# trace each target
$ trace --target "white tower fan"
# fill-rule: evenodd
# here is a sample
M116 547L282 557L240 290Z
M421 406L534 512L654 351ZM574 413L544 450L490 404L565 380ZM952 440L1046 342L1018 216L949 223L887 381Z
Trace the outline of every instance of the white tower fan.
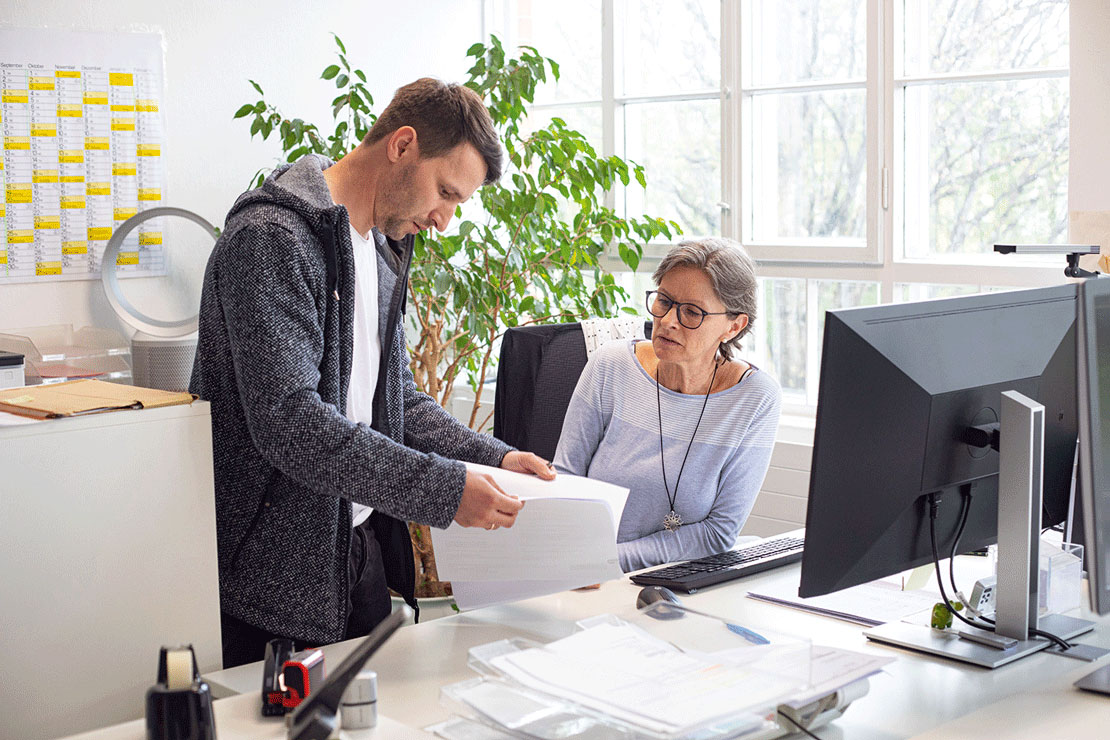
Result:
M137 386L173 391L185 391L188 387L197 345L198 315L180 321L163 321L149 317L137 310L122 294L116 269L117 257L124 239L139 224L157 217L176 216L188 219L199 225L216 240L219 232L202 217L185 209L169 207L157 207L140 212L125 221L113 234L106 247L101 264L102 282L106 297L121 320L136 330L131 340L133 382Z

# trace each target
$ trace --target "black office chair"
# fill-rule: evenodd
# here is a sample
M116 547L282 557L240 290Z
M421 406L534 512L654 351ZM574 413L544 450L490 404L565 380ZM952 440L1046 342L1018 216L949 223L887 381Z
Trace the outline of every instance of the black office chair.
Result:
M532 452L548 460L553 459L568 406L581 373L588 361L581 325L572 323L509 328L503 337L497 374L494 413L494 436L519 449ZM651 322L645 322L645 335L650 338Z
M572 323L509 328L503 337L497 374L494 411L494 436L519 449L532 452L548 460L553 459L568 406L579 377L588 360L581 325Z

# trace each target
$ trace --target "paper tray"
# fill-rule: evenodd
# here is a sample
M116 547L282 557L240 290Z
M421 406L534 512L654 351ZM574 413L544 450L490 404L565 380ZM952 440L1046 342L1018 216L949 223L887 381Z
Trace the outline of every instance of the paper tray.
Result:
M730 623L716 617L669 604L657 604L624 621L607 614L577 623L578 631L571 637L544 645L520 639L505 640L472 648L468 663L481 677L444 687L440 700L457 714L514 737L544 740L649 738L653 740L706 740L773 737L782 733L774 719L777 706L806 691L810 680L810 641L760 631L741 636Z

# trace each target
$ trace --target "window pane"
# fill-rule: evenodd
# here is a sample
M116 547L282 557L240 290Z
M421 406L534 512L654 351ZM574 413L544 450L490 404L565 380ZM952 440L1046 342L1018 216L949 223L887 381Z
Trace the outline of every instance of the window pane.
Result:
M805 402L807 353L806 340L806 281L801 279L760 278L759 314L751 332L745 340L743 356L752 358L754 363L777 378L786 396L797 402Z
M880 286L878 282L854 281L813 280L817 298L817 347L814 348L819 356L822 345L826 311L870 305L875 305L879 303ZM817 377L813 377L814 385L817 381Z
M907 0L905 6L903 36L906 74L919 74L1068 66L1068 0Z
M996 241L1046 243L1064 241L1067 232L1068 122L1068 79L1048 79L912 86L905 91L905 193L904 250L906 257L928 257L950 254L990 254Z
M678 222L686 236L718 234L720 228L721 172L720 104L717 100L707 101L671 102L630 105L624 106L625 157L644 166L647 179L646 191L634 183L626 189L628 214L634 216L646 214Z
M752 5L747 63L753 85L765 85L794 82L862 78L866 72L866 3L862 0L755 0Z
M865 191L866 187L865 91L861 89L818 93L756 95L752 100L752 133L749 152L752 177L752 235L758 242L794 237L811 237L864 239L866 231Z
M576 100L599 100L601 96L601 0L563 0L553 3L523 0L515 3L516 44L534 46L542 56L553 58L560 66L560 78L557 84L550 81L537 90L536 103Z
M617 3L616 22L618 56L616 89L619 95L643 95L720 88L720 0L628 0Z

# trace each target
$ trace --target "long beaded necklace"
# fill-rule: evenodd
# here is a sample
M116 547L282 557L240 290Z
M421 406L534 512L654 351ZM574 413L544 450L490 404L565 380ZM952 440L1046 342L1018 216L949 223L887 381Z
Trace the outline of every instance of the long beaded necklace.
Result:
M678 489L687 459L706 407L714 384L716 373L720 364L715 362L711 380L697 421L680 468L673 495L668 485L665 466L661 404L661 396L658 365L656 369L655 377L657 389L657 406L659 423L660 443L660 456L662 468L663 481L669 504L670 510L663 520L663 527L670 532L676 532L683 523L682 518L675 512L675 503L677 499Z

